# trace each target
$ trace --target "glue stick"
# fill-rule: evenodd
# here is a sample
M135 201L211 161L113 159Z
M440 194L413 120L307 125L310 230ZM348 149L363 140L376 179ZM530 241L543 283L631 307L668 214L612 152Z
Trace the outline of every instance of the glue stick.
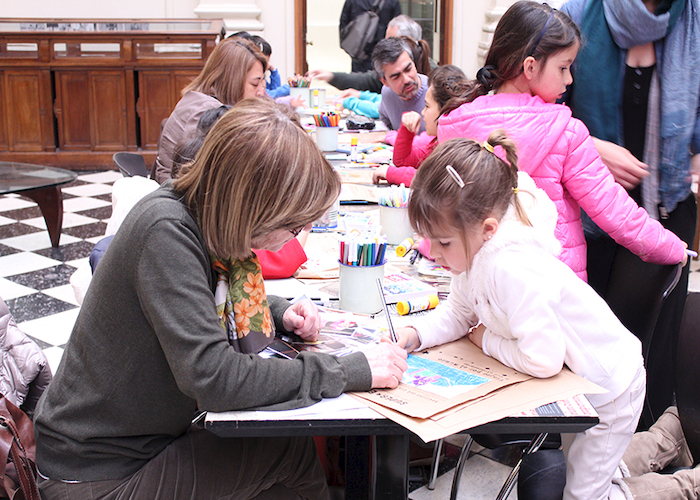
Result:
M421 311L435 308L439 301L438 295L434 294L429 295L408 301L399 301L396 306L397 312L401 315L406 315L413 312Z
M318 108L319 106L319 91L318 89L314 89L313 91L312 106L314 108Z
M398 257L402 257L406 255L410 250L413 246L414 242L412 238L408 237L399 244L396 249L396 254Z
M350 156L350 161L353 162L358 162L358 142L357 137L352 137L351 139Z

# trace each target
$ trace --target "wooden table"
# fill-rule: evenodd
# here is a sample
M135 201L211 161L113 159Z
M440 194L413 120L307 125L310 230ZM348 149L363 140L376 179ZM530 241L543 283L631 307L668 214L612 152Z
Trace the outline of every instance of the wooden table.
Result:
M0 194L18 193L33 200L38 204L46 223L52 246L58 248L63 219L63 204L61 186L74 181L77 177L77 173L62 169L37 165L12 162L0 162Z

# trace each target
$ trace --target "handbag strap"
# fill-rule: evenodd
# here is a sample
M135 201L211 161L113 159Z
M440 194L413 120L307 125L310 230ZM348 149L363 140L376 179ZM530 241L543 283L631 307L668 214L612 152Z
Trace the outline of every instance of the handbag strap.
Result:
M3 479L0 488L5 490L5 494L12 498L28 500L40 500L35 478L37 474L36 467L34 463L35 447L32 422L26 414L0 394L0 474ZM14 480L8 476L7 471L8 457L12 462L20 485L14 484Z

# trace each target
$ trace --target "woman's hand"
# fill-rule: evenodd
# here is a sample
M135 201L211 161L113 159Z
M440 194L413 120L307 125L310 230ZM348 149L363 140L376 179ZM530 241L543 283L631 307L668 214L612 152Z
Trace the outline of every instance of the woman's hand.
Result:
M397 338L397 345L408 352L412 352L420 346L420 339L415 328L411 327L396 328L395 331ZM392 341L389 334L385 334L380 341L391 343Z
M469 340L478 347L482 349L483 336L486 328L482 323L471 330L468 335Z
M397 344L383 342L374 345L363 351L366 357L370 367L372 375L372 388L396 388L401 380L403 374L407 368L407 352Z
M417 134L420 128L422 122L422 118L420 114L414 111L410 111L403 114L401 118L401 124L414 134Z
M386 180L387 173L388 171L388 166L386 165L385 165L377 167L373 172L372 175L372 182L375 184L379 184L381 180Z
M640 161L626 149L614 143L595 138L593 138L595 146L604 163L608 168L617 182L627 189L631 189L640 184L643 178L649 175L648 166L644 163Z
M304 299L290 306L283 314L283 326L285 330L293 332L304 340L309 341L316 341L319 335L320 319L318 309L310 300Z

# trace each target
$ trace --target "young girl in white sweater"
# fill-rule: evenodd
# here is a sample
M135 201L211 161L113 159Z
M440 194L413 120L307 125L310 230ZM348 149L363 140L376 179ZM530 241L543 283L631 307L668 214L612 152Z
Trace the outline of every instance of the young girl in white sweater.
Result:
M453 139L441 144L425 161L416 174L409 203L409 215L414 228L431 242L431 256L454 273L449 298L431 314L418 320L410 327L398 329L399 343L409 351L427 348L466 336L487 354L524 373L541 378L556 375L565 364L575 373L607 389L607 393L588 397L600 415L600 424L582 433L562 436L567 465L567 480L564 499L604 499L609 497L612 477L637 425L645 395L645 373L639 340L623 326L601 298L565 264L556 258L561 247L554 235L557 213L553 203L526 173L518 171L514 145L501 130L492 133L483 145L467 139Z

